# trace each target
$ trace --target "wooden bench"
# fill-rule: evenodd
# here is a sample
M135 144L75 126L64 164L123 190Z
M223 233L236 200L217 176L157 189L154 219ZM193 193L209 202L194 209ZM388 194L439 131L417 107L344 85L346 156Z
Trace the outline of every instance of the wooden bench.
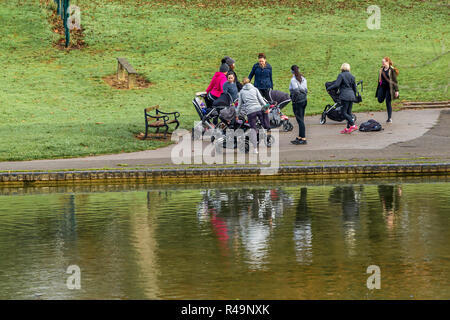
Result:
M145 130L144 141L147 137L149 128L156 128L156 133L159 133L159 129L164 127L166 129L164 133L164 138L166 138L166 135L169 129L169 124L176 123L175 131L179 127L179 123L178 118L181 114L178 112L164 112L159 110L161 106L157 105L144 109L145 119ZM155 109L155 114L153 115L149 113Z
M136 85L136 77L137 73L135 70L127 60L126 58L117 58L118 64L117 74L117 78L119 81L123 81L127 79L128 84L128 88L131 89L135 87Z

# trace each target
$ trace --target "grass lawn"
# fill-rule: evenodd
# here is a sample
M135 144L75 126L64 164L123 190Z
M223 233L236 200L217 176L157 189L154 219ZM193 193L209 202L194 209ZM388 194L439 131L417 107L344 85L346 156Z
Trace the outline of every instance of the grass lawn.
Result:
M308 82L309 92L307 114L319 113L331 99L324 90L324 82L335 79L343 62L349 62L357 80L364 80L363 103L354 107L355 111L384 109L374 98L377 74L383 56L389 55L400 70L399 80L401 100L448 100L449 68L448 40L449 30L449 5L444 1L359 1L355 0L337 1L289 1L167 1L71 0L80 7L87 47L80 50L62 51L51 45L59 36L51 30L47 18L50 12L47 0L2 0L0 8L0 60L2 64L0 95L1 120L0 127L0 161L73 157L144 150L162 146L165 142L136 140L133 135L144 130L143 108L159 103L166 110L179 110L182 115L182 127L190 128L197 117L191 103L194 93L205 90L223 55L231 55L236 61L236 71L240 79L248 75L260 52L265 52L272 67L275 89L287 91L291 74L289 69L292 64L299 64ZM126 57L136 70L153 82L149 88L140 90L115 90L101 79L116 72L116 57ZM370 14L365 11L371 3L381 6L381 30L369 30L365 22ZM286 113L293 114L290 105Z

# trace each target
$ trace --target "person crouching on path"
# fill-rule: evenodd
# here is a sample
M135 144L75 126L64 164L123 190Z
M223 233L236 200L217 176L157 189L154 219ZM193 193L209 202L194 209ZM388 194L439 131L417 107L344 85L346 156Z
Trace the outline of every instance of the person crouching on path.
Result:
M292 65L291 70L293 76L290 82L289 88L293 109L294 114L298 123L299 129L299 136L295 138L296 139L290 142L297 145L307 144L306 138L304 118L306 106L307 106L307 82L302 73L300 73L298 65Z
M266 103L258 89L253 86L248 78L243 78L243 87L239 94L239 100L238 107L235 114L239 115L241 112L247 115L249 124L251 129L250 136L250 141L254 148L254 153L258 153L257 144L257 135L256 137L257 129L256 125L258 118L265 129L270 129L270 126L268 114L262 111L262 107L266 106Z
M227 79L226 75L229 70L229 66L225 63L220 66L219 71L215 73L209 85L206 90L207 94L206 101L205 101L208 108L212 108L212 104L223 92L223 86Z
M259 89L264 98L269 101L270 100L269 93L270 89L273 89L272 68L270 64L266 61L266 57L264 53L259 53L258 58L258 63L254 64L248 77L251 81L254 75L255 79L254 86Z
M331 85L326 90L339 89L340 93L339 98L341 102L343 115L347 122L347 127L340 133L350 133L358 129L353 120L352 113L352 107L353 103L356 99L356 94L357 90L355 81L355 77L350 73L350 65L347 63L343 63L341 67L341 72L338 76L336 81Z
M391 100L399 98L399 90L398 86L397 77L399 73L398 69L394 67L392 61L389 57L382 58L382 66L379 71L378 80L378 84L376 92L376 97L379 103L387 102L386 103L387 112L388 116L387 123L392 123L392 111Z

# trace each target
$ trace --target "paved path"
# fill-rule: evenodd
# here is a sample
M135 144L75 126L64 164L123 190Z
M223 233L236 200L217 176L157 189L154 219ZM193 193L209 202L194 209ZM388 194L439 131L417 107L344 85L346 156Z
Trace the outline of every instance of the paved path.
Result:
M294 118L290 120L295 126L293 131L288 133L280 133L280 163L311 163L327 161L332 162L393 161L407 160L414 161L424 161L434 159L441 161L450 161L450 109L425 109L421 110L404 110L393 113L393 124L385 124L386 112L357 113L357 124L372 118L380 122L386 130L379 132L365 133L357 131L349 135L338 134L344 127L344 122L339 123L328 120L326 125L319 125L319 116L306 117L306 122L308 141L307 145L297 146L290 143L294 138L298 131ZM173 145L162 149L138 152L69 159L43 160L16 162L0 162L0 170L13 170L17 171L34 170L47 170L109 168L124 168L124 163L129 168L159 166L172 166L170 156Z

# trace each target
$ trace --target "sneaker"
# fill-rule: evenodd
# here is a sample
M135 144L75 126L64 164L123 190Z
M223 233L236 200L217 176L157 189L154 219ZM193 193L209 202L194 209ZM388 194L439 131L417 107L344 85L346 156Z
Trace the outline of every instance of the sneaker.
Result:
M292 144L299 145L303 145L307 144L307 141L305 140L296 138L295 140L291 141Z
M348 130L348 133L352 133L354 131L358 130L358 127L355 125L351 126Z
M340 131L341 134L345 134L350 133L349 130L349 128L345 128L345 129Z
M387 119L386 123L392 123L392 119Z

